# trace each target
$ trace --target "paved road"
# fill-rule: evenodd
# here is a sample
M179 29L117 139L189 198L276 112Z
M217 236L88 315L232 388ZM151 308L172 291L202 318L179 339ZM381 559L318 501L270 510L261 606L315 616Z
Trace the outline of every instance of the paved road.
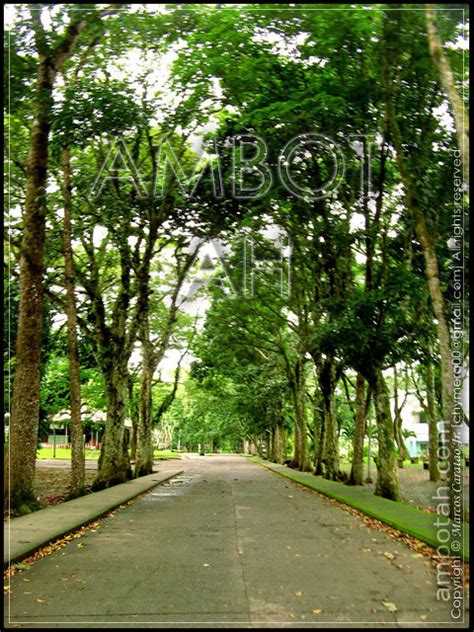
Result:
M185 474L147 494L127 508L102 521L101 527L11 578L11 594L5 610L11 617L7 627L194 627L310 627L327 626L342 627L451 626L450 605L436 599L436 578L433 570L409 548L366 526L361 520L315 494L240 456L193 457L180 462ZM383 602L395 604L397 612L389 612Z

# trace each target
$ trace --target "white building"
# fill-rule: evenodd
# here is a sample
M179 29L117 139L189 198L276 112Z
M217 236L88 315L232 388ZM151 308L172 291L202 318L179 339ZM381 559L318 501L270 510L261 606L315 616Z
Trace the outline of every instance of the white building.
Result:
M415 435L405 438L405 443L411 457L419 456L423 453L428 453L428 442L429 438L428 419L415 395L409 394L401 413L402 421L402 430L412 431ZM469 427L463 422L461 429L461 439L464 446L468 446L469 442ZM394 407L392 398L392 416L394 413ZM405 395L400 392L401 398Z

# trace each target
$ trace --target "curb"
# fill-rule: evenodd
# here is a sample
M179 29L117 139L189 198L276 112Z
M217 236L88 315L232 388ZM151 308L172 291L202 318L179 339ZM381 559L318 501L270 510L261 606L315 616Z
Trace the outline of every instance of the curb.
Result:
M56 539L67 534L92 521L120 505L181 474L184 470L178 470L161 476L157 473L131 480L124 483L40 510L36 512L8 520L4 527L4 567L21 560Z

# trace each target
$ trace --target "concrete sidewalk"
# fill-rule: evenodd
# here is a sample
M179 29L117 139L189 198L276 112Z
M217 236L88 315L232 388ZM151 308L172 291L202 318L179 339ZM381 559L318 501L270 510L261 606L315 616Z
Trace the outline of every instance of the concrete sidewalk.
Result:
M437 518L436 514L426 512L405 503L392 501L375 495L358 486L349 486L339 482L334 482L312 474L299 471L258 458L251 458L256 462L277 473L327 496L340 501L409 535L413 536L435 548L439 547L438 530L435 524ZM465 560L469 562L469 524L462 525L463 533L463 549L460 553ZM439 516L441 524L449 521L445 516Z
M179 474L183 471L175 467L161 472L131 480L119 485L50 507L16 518L8 520L4 526L4 565L20 560L53 540L93 520L110 510L128 501Z

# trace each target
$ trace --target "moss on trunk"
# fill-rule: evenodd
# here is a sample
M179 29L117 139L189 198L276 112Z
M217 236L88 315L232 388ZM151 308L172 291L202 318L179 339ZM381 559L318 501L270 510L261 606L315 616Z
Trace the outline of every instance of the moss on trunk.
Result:
M107 391L107 416L101 452L99 459L97 475L92 487L95 490L106 488L116 484L125 482L130 479L132 475L126 442L124 420L125 422L127 376L126 367L116 367L109 373L104 374Z
M363 451L366 428L366 409L365 380L362 374L358 372L356 379L355 420L354 447L350 478L349 482L353 485L363 485Z
M398 500L397 457L397 452L395 446L393 425L390 407L390 403L388 391L384 377L380 368L376 367L370 375L370 383L373 395L375 405L378 443L377 476L375 494L393 500Z

